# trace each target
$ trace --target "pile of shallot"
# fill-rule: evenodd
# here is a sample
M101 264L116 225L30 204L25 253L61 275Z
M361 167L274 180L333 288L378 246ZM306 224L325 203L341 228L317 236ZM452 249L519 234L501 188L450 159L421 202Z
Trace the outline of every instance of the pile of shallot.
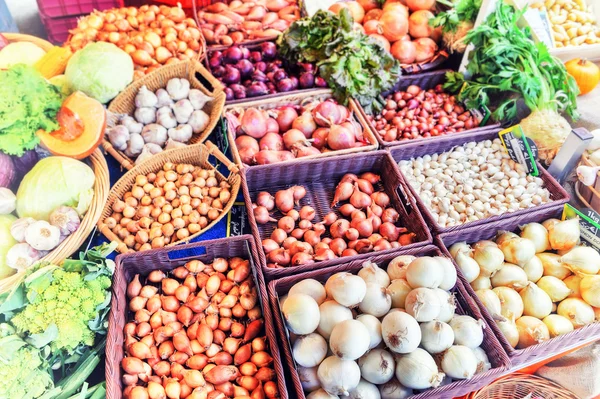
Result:
M124 397L131 399L150 398L219 398L232 397L277 398L279 394L267 341L264 336L262 313L248 260L237 258L215 258L210 265L197 260L193 260L171 271L168 276L162 270L155 270L144 276L147 284L142 286L139 274L126 286L132 320L124 326L125 340L124 344L125 356L121 363L123 370Z
M549 219L542 223L529 223L521 227L520 235L509 232L500 232L495 241L483 240L470 246L461 241L450 247L450 251L463 275L473 288L480 302L484 305L511 346L522 349L570 332L600 319L600 254L593 248L579 245L580 228L578 219L565 220Z
M390 198L384 191L375 188L380 179L378 175L368 172L359 176L348 174L344 175L336 189L331 207L336 207L342 201L349 201L339 207L338 212L331 211L318 222L316 209L309 205L300 206L300 202L307 194L306 188L302 186L293 186L285 190L277 191L274 196L265 191L259 192L253 205L253 213L257 224L271 223L276 226L268 238L262 239L262 245L267 257L268 267L275 268L301 265L371 252L391 249L411 244L416 235L410 232L404 227L397 227L400 215L390 204Z
M248 108L239 113L229 112L227 116L231 125L235 130L235 143L242 162L248 165L260 165L280 162L302 157L315 156L324 152L348 149L369 145L369 141L363 134L363 128L354 118L352 112L346 107L338 104L333 100L329 99L324 101L317 100L302 106L287 105L267 110L262 110L255 108Z
M347 272L335 273L324 284L314 279L305 279L295 284L279 302L286 326L290 333L292 353L303 388L310 399L337 397L394 399L410 397L414 391L433 388L459 380L470 379L477 373L487 371L492 367L486 353L482 348L484 323L467 315L455 315L455 296L450 292L456 284L457 274L451 261L443 257L418 257L403 255L392 259L387 266L387 271L367 261L357 275Z

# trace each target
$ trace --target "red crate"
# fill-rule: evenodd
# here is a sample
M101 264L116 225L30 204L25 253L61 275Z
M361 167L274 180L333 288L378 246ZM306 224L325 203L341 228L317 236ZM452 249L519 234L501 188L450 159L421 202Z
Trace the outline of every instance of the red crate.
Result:
M104 10L123 6L123 0L79 0L75 1L71 0L37 0L40 13L43 14L47 18L52 18L52 19L70 16L76 17L90 13L94 10Z
M52 18L40 12L40 17L42 22L45 27L49 41L55 44L60 45L66 41L69 36L69 30L75 28L77 25L78 20L82 15L69 16L56 18Z

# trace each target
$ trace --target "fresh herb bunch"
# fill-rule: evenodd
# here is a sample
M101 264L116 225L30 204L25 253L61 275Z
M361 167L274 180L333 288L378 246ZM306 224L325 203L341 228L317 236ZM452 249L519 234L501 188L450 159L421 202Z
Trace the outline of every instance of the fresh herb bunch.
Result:
M466 42L475 46L470 54L467 70L471 77L468 81L460 72L447 72L444 88L454 92L459 92L458 99L466 103L469 108L479 108L483 106L491 106L491 99L501 98L492 114L496 121L515 122L517 117L517 104L521 96L530 111L564 112L577 119L576 98L578 90L575 80L569 75L561 62L550 54L544 43L534 43L529 28L521 28L516 24L526 10L517 12L512 6L499 2L496 10L487 18L485 23L470 31L466 37Z
M442 33L455 32L459 29L461 22L474 22L482 5L482 0L457 0L455 3L447 0L436 0L439 3L449 8L445 11L439 12L434 18L430 20L430 25L434 27L442 27Z
M383 106L383 99L380 94L389 89L396 83L401 73L400 65L376 40L353 28L353 20L348 10L343 10L339 16L327 11L320 10L311 18L306 18L296 21L279 38L277 43L281 56L289 62L316 62L319 69L319 73L333 90L335 98L345 105L351 96L359 101L368 113L378 112Z

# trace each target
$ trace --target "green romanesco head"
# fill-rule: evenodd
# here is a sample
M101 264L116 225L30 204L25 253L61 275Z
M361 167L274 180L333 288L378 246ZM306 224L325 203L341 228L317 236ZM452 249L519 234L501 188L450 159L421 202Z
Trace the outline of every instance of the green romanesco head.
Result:
M54 386L52 377L47 372L36 348L25 346L18 351L7 363L0 360L0 398L22 399L29 398L38 398Z

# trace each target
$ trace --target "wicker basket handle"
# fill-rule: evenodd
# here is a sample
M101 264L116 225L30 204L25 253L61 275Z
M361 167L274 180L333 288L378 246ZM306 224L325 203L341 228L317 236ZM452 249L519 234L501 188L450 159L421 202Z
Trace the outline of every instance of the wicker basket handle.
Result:
M207 148L209 154L215 156L220 162L226 166L231 173L239 174L239 170L238 166L223 154L216 145L211 142L212 141L207 140L204 144Z

